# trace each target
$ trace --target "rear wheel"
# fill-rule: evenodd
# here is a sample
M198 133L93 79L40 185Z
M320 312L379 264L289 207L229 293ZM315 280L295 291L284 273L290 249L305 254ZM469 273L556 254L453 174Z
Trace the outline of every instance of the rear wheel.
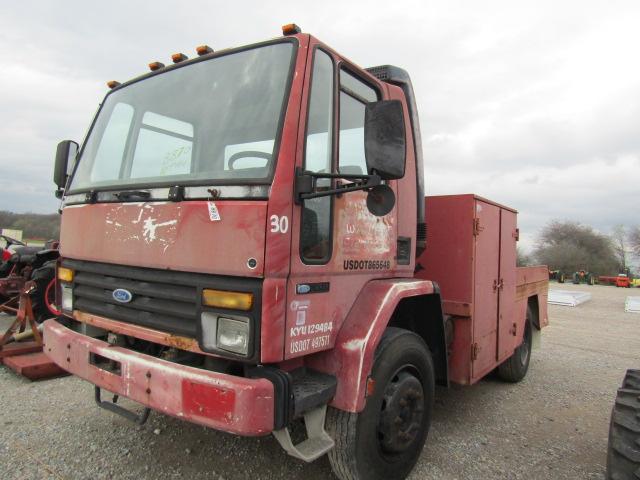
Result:
M329 452L329 459L335 474L342 480L369 480L404 479L416 463L424 446L430 424L434 397L434 369L431 355L424 341L414 333L396 328L388 328L377 350L371 377L375 382L375 391L368 399L364 410L357 414L329 408L326 425L329 433L335 440L335 448Z
M510 357L498 367L498 374L501 379L505 381L515 383L520 381L525 377L529 367L532 347L532 323L533 313L531 307L527 305L527 311L525 323L525 329L522 343L515 350L511 357Z
M607 457L607 467L606 478L613 480L636 480L640 478L640 370L628 370L621 388L618 390L611 417Z

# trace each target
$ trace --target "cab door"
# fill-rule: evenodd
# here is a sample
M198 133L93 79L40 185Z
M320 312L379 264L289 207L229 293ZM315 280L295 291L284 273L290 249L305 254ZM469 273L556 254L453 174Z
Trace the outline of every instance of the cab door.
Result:
M284 358L292 358L333 347L337 333L363 285L373 277L388 276L395 265L396 209L384 217L375 217L366 208L366 192L352 192L343 194L309 199L294 207L292 219L292 242L290 275L287 286L287 307ZM302 122L299 134L297 167L311 172L324 173L367 174L364 152L364 114L365 104L382 98L380 85L368 78L364 78L320 45L316 43L310 50L311 57L308 62L306 94L303 99L307 106L306 123ZM320 188L333 188L340 179L320 179L316 185ZM390 186L395 189L395 182L390 182Z

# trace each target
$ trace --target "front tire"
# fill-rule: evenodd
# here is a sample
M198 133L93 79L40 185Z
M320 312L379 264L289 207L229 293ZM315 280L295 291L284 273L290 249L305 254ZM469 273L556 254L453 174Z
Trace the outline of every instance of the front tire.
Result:
M329 452L329 459L335 475L342 480L400 480L406 478L416 463L422 451L430 425L433 406L435 385L433 362L428 347L422 339L413 332L396 328L387 328L376 351L371 377L375 382L375 391L367 400L364 410L358 414L329 408L326 425L328 433L335 439L335 448Z
M529 367L532 348L532 323L533 313L531 307L527 305L527 310L525 324L525 330L522 343L518 346L510 357L498 367L498 376L504 381L512 383L516 383L520 381L525 377Z

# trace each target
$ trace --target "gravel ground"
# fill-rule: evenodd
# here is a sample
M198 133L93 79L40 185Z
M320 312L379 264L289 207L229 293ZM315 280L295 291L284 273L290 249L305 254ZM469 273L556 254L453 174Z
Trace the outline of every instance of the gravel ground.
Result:
M555 306L549 308L551 325L544 330L541 349L534 351L529 374L521 384L511 385L490 377L474 386L438 390L432 430L420 460L410 479L603 479L609 416L616 389L626 369L640 366L640 314L624 313L624 298L640 291L601 286L554 285L550 288L590 291L593 295L592 301L574 308ZM327 457L308 465L287 456L272 437L242 438L210 430L153 413L145 426L139 427L94 406L92 386L78 379L70 377L33 383L0 366L0 479L157 479L161 478L220 479L300 479L311 480L332 478ZM0 326L8 324L8 317L0 317Z

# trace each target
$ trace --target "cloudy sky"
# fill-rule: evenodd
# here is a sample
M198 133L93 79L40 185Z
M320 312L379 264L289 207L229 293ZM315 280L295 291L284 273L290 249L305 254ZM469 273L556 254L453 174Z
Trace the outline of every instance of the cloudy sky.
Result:
M55 145L64 138L81 141L98 104L107 90L105 81L115 79L123 81L146 71L150 60L170 61L170 54L181 50L191 56L196 45L206 43L217 49L250 43L280 35L280 25L293 21L363 67L389 63L406 68L412 76L421 118L426 166L426 182L428 194L477 193L518 209L524 248L530 247L541 227L551 219L573 219L607 232L616 224L640 224L640 4L637 0L621 1L560 0L459 2L450 0L397 2L207 1L37 1L5 2L0 17L0 119L0 210L50 212L57 208L51 180Z

